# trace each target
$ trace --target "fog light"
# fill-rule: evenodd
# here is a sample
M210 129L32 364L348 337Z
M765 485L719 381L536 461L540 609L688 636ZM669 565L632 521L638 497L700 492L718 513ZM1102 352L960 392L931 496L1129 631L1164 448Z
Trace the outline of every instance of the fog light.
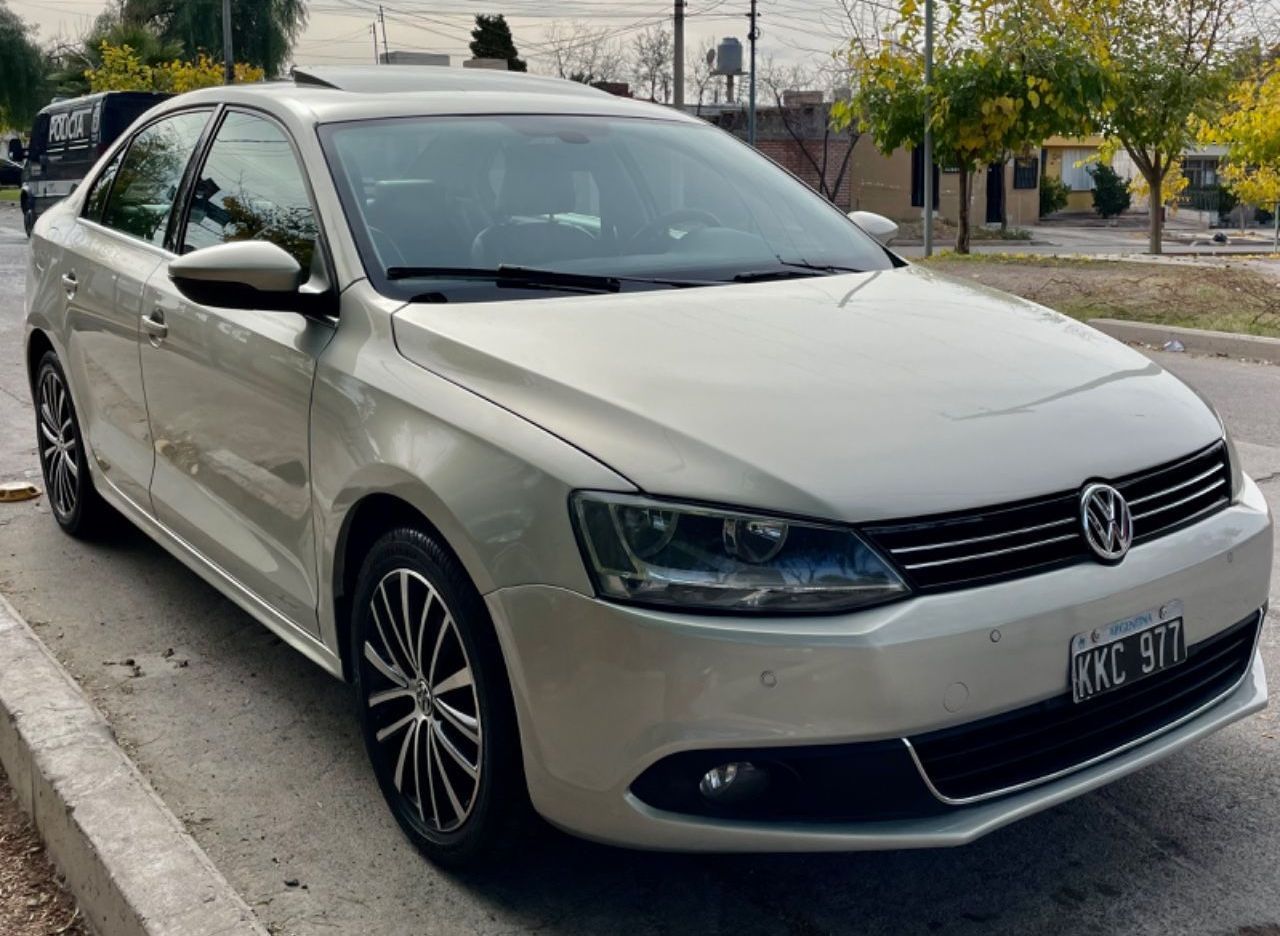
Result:
M729 805L742 802L763 794L769 787L769 772L749 762L730 762L711 769L703 776L699 784L699 789L703 796L712 802Z

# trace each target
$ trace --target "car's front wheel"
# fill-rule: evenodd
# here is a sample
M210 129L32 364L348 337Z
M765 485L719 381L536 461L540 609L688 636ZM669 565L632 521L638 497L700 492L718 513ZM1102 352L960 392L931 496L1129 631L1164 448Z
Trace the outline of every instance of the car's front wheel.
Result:
M55 352L47 351L40 360L33 389L39 455L48 501L56 521L65 532L82 538L100 535L110 524L113 512L97 493L89 472L87 453L65 375Z
M351 647L357 703L364 741L382 792L400 826L419 849L433 861L455 866L474 862L510 833L511 820L526 796L511 694L496 635L482 600L456 560L432 538L415 528L391 531L376 542L364 561L354 598Z

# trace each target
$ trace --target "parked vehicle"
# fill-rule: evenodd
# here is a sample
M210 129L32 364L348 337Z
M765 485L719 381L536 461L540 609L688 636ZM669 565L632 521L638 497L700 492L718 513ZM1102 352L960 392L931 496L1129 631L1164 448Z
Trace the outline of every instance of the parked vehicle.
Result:
M131 92L105 92L77 98L61 100L47 106L37 114L26 153L25 169L22 178L21 206L28 235L35 221L47 208L73 191L110 144L142 113L171 96L159 93Z
M573 83L503 73L407 68L299 70L294 82L206 89L160 104L107 151L83 186L35 223L28 279L26 344L42 466L54 519L70 534L89 537L129 520L307 657L353 685L365 744L384 797L407 836L433 860L462 864L504 839L522 802L564 830L619 845L692 850L848 850L957 845L1127 774L1265 706L1267 686L1258 653L1272 558L1271 516L1212 407L1151 359L1047 308L908 264L779 167L719 130L665 107L616 98ZM888 239L893 223L860 213L859 222Z
M21 184L23 168L21 164L5 157L0 156L0 186L9 187L15 187Z

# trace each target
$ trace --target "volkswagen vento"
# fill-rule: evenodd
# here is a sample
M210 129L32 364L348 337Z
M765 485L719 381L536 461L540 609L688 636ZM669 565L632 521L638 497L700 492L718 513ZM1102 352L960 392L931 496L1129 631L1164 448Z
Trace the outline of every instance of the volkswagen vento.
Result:
M600 841L665 850L841 850L956 845L1121 777L1266 705L1258 646L1273 544L1269 512L1211 405L1145 356L1049 309L906 263L879 242L894 226L875 216L846 217L764 157L697 119L567 82L459 70L353 69L299 71L292 81L195 91L151 109L104 154L81 187L36 222L30 255L26 342L41 461L54 519L71 535L93 535L127 518L309 659L352 684L365 743L384 797L406 834L434 860L463 863L503 840L523 803L560 828Z

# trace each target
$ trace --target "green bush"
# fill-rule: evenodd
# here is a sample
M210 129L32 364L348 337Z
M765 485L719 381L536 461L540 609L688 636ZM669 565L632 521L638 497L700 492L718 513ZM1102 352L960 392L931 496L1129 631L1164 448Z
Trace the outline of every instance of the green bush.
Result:
M1090 167L1088 171L1094 180L1092 199L1095 212L1105 219L1114 218L1130 208L1131 200L1128 180L1122 178L1108 165L1099 163Z
M1067 206L1070 190L1068 186L1059 179L1050 177L1042 174L1039 189L1040 204L1039 213L1041 217L1048 215L1061 210Z

